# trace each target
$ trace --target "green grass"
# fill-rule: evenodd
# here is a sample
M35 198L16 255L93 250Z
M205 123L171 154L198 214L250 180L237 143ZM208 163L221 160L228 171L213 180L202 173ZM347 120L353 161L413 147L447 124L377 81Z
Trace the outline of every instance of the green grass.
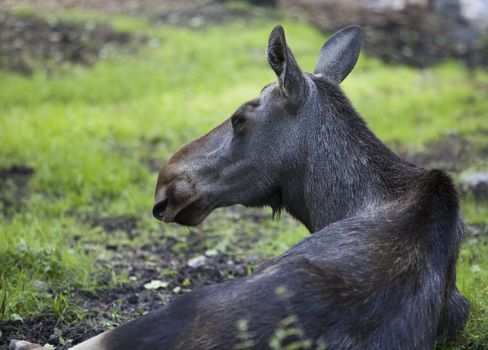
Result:
M70 296L73 289L94 290L120 283L118 277L96 264L96 259L107 253L100 242L107 238L84 220L90 216L133 215L141 218L139 225L140 238L131 244L144 244L153 232L161 231L161 226L149 217L156 176L146 165L152 159L163 161L182 143L205 132L229 116L240 103L256 96L263 85L275 79L264 55L268 34L274 24L260 20L217 27L210 26L200 31L164 26L158 27L140 18L93 16L70 11L61 16L74 20L107 20L119 29L149 36L150 42L133 55L116 54L103 59L92 68L74 66L50 76L39 70L31 78L0 71L0 168L23 163L36 170L29 184L30 195L18 212L0 218L0 320L38 315L48 312L61 317L80 313ZM358 67L344 83L345 91L379 137L390 143L402 143L413 150L452 131L467 134L487 128L488 94L488 73L481 71L470 73L458 64L449 62L422 71L402 66L387 66L375 59L361 56ZM458 270L460 288L471 300L473 309L467 329L456 343L447 348L462 348L477 343L488 346L488 249L486 243L467 241L463 246ZM286 217L280 221L265 220L260 229L262 235L251 252L266 257L278 254L307 234L303 228ZM289 44L304 70L313 70L324 36L310 26L283 18ZM239 229L253 232L253 222L236 223L226 219L225 211L217 211L202 229L219 231L224 249L233 246L232 233ZM477 210L470 199L462 203L468 222L488 223L487 207ZM185 235L187 230L175 225L165 225L168 235ZM54 290L55 298L39 288L39 281L46 283ZM111 278L97 278L108 273Z

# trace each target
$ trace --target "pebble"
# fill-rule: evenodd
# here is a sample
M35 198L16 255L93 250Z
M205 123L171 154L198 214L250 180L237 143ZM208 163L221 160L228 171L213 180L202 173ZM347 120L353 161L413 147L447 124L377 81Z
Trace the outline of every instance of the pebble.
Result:
M156 290L160 288L165 288L167 287L169 283L164 281L157 280L153 280L148 283L144 284L144 288L150 290Z
M187 262L187 265L192 268L197 268L202 266L205 265L206 261L206 257L202 255L200 255L191 259Z
M205 255L209 257L213 257L218 255L218 251L215 249L210 249L205 251Z

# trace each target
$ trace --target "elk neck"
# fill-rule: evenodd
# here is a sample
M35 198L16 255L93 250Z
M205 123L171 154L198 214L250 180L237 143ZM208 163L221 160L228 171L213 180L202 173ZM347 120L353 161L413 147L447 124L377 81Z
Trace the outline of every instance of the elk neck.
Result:
M293 216L304 224L310 232L315 232L335 221L373 211L379 206L404 195L409 186L423 171L398 157L371 132L364 121L356 112L340 89L321 85L317 84L320 98L327 99L318 105L309 104L313 107L307 111L309 118L304 118L305 128L309 131L301 138L305 152L292 162L295 166L288 168L281 187L282 206Z

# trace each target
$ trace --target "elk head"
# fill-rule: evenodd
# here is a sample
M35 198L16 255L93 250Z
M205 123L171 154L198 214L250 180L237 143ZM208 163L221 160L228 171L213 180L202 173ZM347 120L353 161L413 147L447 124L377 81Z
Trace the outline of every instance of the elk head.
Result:
M277 82L264 87L258 97L241 105L228 119L205 135L182 146L161 169L157 183L153 214L157 219L191 226L199 224L216 208L239 204L247 206L258 206L269 205L275 211L288 206L283 201L293 201L289 194L294 185L292 179L300 179L307 159L307 138L310 128L314 128L317 108L325 102L319 96L313 78L325 79L331 84L338 85L351 71L358 58L361 41L360 27L353 26L345 28L333 35L321 50L319 60L314 74L302 72L286 42L282 26L276 26L270 34L267 52L268 61L277 77Z

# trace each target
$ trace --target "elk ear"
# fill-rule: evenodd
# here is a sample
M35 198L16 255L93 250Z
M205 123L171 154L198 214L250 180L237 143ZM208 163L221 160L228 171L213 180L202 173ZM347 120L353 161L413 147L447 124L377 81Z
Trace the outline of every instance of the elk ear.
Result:
M315 70L315 74L321 74L337 84L344 80L354 67L358 59L361 45L361 27L353 25L344 28L337 32L325 43L320 52L319 60Z
M280 89L285 96L296 100L303 88L303 77L300 69L291 51L287 46L284 31L282 26L278 25L272 31L269 38L268 43L267 55L269 64L276 74L277 76Z

